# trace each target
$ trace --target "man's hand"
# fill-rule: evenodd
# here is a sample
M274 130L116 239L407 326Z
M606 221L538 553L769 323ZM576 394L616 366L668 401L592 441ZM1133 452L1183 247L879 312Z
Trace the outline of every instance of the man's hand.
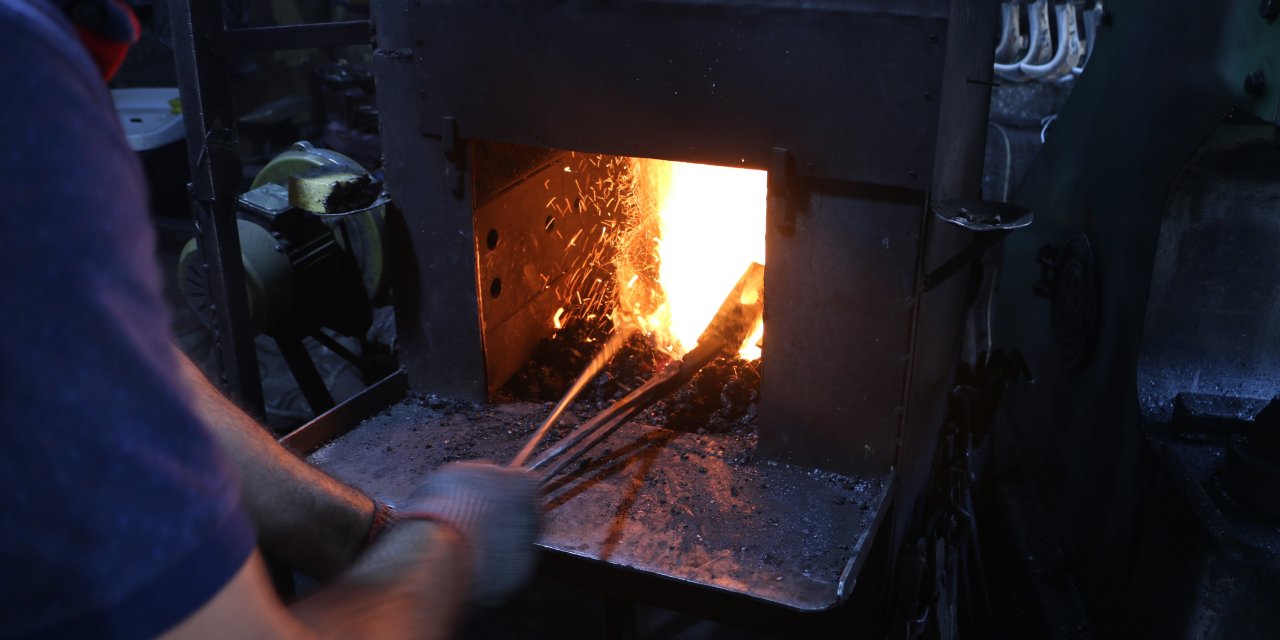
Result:
M535 563L537 533L541 503L537 477L528 472L479 463L453 463L440 469L410 498L399 522L383 534L336 580L286 610L276 598L258 554L251 556L233 579L201 609L166 634L166 638L236 637L241 638L449 638L469 591L471 599L492 600L505 596L528 580Z
M535 542L538 536L541 508L541 495L537 476L531 472L479 462L461 462L446 465L433 474L407 501L399 513L400 518L421 518L440 522L456 530L470 549L471 597L482 602L500 600L524 584L532 573L536 559Z

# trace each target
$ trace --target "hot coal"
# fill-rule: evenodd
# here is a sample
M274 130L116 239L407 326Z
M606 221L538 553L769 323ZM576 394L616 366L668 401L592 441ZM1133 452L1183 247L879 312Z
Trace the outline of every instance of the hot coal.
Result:
M700 431L716 433L754 429L760 386L759 361L748 361L735 356L722 356L705 366L684 386L643 413L640 421L680 431ZM540 341L526 365L498 392L503 401L558 401L607 338L609 328L572 321L553 336ZM646 382L659 372L671 360L648 335L633 335L604 370L589 383L573 406L580 414L597 412Z
M760 386L759 361L747 361L735 356L721 356L696 373L690 381L671 396L658 403L657 417L666 417L658 424L677 431L702 431L717 433L754 428Z
M552 336L539 341L527 362L499 391L499 399L507 401L534 401L553 402L559 400L608 335L609 327L581 322L571 322Z

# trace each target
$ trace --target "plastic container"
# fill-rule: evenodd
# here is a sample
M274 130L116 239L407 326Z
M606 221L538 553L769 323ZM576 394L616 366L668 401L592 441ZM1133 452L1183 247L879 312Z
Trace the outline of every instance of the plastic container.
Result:
M112 96L127 138L132 148L139 152L148 151L172 144L182 139L185 135L181 110L178 102L179 93L177 88L133 88L112 90Z

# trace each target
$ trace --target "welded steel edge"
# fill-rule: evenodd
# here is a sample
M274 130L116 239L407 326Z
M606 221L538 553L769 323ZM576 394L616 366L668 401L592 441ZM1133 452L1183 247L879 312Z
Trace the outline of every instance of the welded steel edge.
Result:
M838 581L836 594L839 602L846 602L852 594L856 586L857 578L866 562L866 555L885 520L890 509L882 508L877 510L873 523L859 535L852 549L852 556L847 563ZM890 469L884 480L885 488L881 499L884 506L892 503L898 488L896 469Z
M539 540L538 547L570 559L599 563L614 572L614 580L622 580L617 574L629 574L635 578L659 582L672 587L679 585L729 597L739 602L739 606L751 603L789 612L810 615L835 610L848 602L857 589L857 579L866 564L871 548L891 510L887 507L897 492L896 476L892 472L877 479L882 483L879 493L873 498L875 514L870 524L859 532L855 539L851 541L849 555L828 597L819 600L803 601L799 599L771 596L749 584L732 587L679 574L674 568L664 568L657 562L630 562L598 557L573 545L559 544L552 540ZM644 593L656 593L647 589Z
M393 404L405 396L408 389L406 376L403 370L398 370L337 405L281 438L281 444L300 455L308 455L328 442L349 432L367 417Z

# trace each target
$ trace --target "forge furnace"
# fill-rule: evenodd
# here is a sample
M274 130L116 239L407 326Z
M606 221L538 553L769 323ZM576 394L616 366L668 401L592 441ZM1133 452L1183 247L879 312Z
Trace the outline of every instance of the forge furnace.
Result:
M563 275L563 248L546 239L545 180L554 177L562 192L548 195L577 200L573 184L556 171L576 163L567 152L633 156L769 170L764 372L761 413L761 448L782 459L838 470L885 473L895 462L900 437L911 441L912 424L935 424L961 325L959 300L947 289L919 298L916 276L958 240L930 223L930 200L977 195L989 91L988 13L964 2L806 2L472 3L388 1L377 4L376 70L385 144L387 185L398 207L399 330L402 359L414 389L483 401L551 328L548 320L562 303L542 285Z
M816 2L782 0L525 3L386 0L374 4L375 66L384 145L386 185L396 205L388 220L396 280L399 351L412 390L482 402L523 362L535 343L553 330L548 320L565 301L567 265L591 246L567 247L544 231L575 223L548 214L545 202L561 197L574 210L580 194L564 172L586 170L582 158L641 157L767 170L768 174L764 346L757 460L858 476L879 487L841 584L868 540L878 537L895 549L919 512L962 340L971 279L955 278L923 295L921 275L953 255L969 240L966 233L933 222L931 202L977 195L990 87L993 5L945 0ZM826 608L848 596L842 585L837 593L783 603L796 608ZM890 495L899 506L887 519Z

